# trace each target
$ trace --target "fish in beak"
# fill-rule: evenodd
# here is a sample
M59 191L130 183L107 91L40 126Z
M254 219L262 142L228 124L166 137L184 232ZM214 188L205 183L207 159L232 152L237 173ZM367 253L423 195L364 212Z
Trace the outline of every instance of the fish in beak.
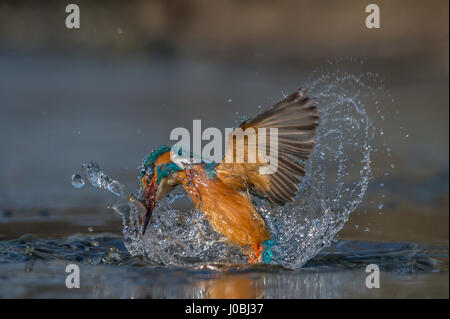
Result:
M169 162L159 165L155 173L152 168L147 168L145 172L142 172L141 179L142 194L141 201L147 208L145 216L140 220L140 224L143 225L143 230L142 235L144 235L150 221L156 202L162 199L166 195L174 189L179 182L176 172L182 170L174 164Z
M146 177L142 177L142 185L143 189L142 196L141 200L147 208L146 213L143 219L141 219L141 225L143 222L143 228L142 235L144 235L149 224L156 201L156 196L158 192L158 188L159 186L157 182L156 176L154 176L148 183Z

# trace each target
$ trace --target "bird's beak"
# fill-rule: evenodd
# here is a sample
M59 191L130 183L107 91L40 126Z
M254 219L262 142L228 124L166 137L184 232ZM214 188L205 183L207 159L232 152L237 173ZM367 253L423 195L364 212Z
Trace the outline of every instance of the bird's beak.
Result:
M156 202L156 197L157 191L159 186L156 180L156 176L149 182L151 183L145 183L144 187L144 191L142 193L142 201L145 205L147 208L146 213L143 219L141 219L140 223L142 224L143 222L143 228L142 235L144 235L152 215L152 212Z

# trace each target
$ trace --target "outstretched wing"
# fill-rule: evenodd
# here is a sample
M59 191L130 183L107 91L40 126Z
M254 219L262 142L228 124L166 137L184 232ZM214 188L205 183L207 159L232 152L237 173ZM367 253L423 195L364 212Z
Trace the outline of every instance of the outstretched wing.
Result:
M228 136L226 153L222 161L216 168L218 178L236 189L244 190L248 189L258 196L267 198L272 203L280 205L293 200L299 189L298 185L305 174L305 163L313 149L315 143L316 131L319 121L319 113L312 99L307 96L307 92L299 89L271 108L258 115L251 120L243 123ZM269 153L271 147L269 141L270 128L276 128L278 132L278 152ZM260 169L269 166L267 159L274 160L273 156L277 156L278 168L273 174L261 174ZM257 136L259 132L263 132L262 128L266 129L266 143L259 143L258 138L251 138L252 131ZM244 153L244 163L239 163L236 156L240 151ZM266 156L266 162L259 156L262 152ZM241 144L236 142L241 137L245 142ZM256 161L248 161L256 155Z

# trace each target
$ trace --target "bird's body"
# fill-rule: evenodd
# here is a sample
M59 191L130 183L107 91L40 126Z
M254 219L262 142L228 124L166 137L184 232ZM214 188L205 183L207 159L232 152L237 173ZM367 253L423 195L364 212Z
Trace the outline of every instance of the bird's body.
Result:
M227 237L232 243L244 246L249 246L254 244L261 243L270 238L270 235L264 221L254 208L247 193L240 191L225 183L218 176L214 177L205 173L204 164L198 164L186 172L187 178L192 184L187 183L183 185L199 209L205 213L208 220L215 230Z
M242 123L240 127L244 130L251 127L256 135L263 128L277 128L277 158L278 168L270 174L261 174L261 167L267 167L267 161L263 161L260 151L267 153L268 145L257 142L253 146L250 137L243 138L245 159L251 158L252 152L257 153L255 162L239 162L233 156L241 148L231 135L228 139L227 151L221 163L207 163L203 162L184 166L173 161L170 147L162 146L150 154L143 162L141 176L142 199L149 209L143 221L144 232L151 215L155 202L167 194L177 185L182 185L192 200L195 207L204 212L213 229L223 235L234 244L244 247L250 247L249 262L260 262L262 249L261 244L271 238L269 231L263 219L255 209L252 203L252 195L263 198L275 205L280 205L293 200L298 191L298 185L305 173L304 161L308 158L314 146L315 132L319 119L317 110L312 101L299 90L270 109L260 114L252 120Z

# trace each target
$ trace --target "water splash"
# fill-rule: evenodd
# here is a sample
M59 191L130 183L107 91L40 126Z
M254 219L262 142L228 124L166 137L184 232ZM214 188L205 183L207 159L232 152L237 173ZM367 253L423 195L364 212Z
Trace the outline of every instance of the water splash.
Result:
M76 188L82 188L85 184L85 182L83 178L78 174L73 174L71 180L71 184Z
M122 218L123 224L124 243L128 250L133 255L144 255L145 251L140 229L139 219L144 215L146 208L137 198L138 195L130 193L125 186L116 180L111 178L105 173L101 171L99 165L95 162L91 161L82 165L83 174L92 186L110 191L119 198L111 208Z
M372 171L371 166L372 140L375 133L375 129L366 109L367 104L378 108L377 92L370 85L371 74L354 75L337 70L332 72L317 70L305 84L310 90L310 95L316 98L321 114L321 118L316 146L307 164L307 174L304 178L295 201L282 207L273 207L261 200L255 199L255 206L266 222L271 232L273 244L271 248L273 255L272 263L291 268L299 268L318 253L321 249L330 245L337 233L341 230L351 214L362 201L370 180ZM225 238L212 230L203 213L197 210L181 210L176 207L176 201L188 198L184 191L173 192L157 203L145 237L141 235L141 227L138 221L144 214L145 208L137 199L139 194L130 194L123 185L101 172L97 164L91 162L83 166L86 178L93 186L106 189L118 196L119 200L112 208L122 217L125 246L132 255L146 255L150 261L162 264L190 265L205 262L246 262L246 251L229 243Z
M269 226L274 237L273 249L275 256L274 262L292 268L300 267L319 252L322 248L330 245L337 233L341 230L351 214L361 202L367 189L371 175L371 144L375 129L364 106L368 96L374 100L374 90L363 79L364 75L356 75L338 71L326 72L319 69L304 86L310 88L310 95L316 98L320 110L321 118L316 146L307 164L307 173L301 185L299 193L295 201L282 207L271 208L260 202L257 205Z

